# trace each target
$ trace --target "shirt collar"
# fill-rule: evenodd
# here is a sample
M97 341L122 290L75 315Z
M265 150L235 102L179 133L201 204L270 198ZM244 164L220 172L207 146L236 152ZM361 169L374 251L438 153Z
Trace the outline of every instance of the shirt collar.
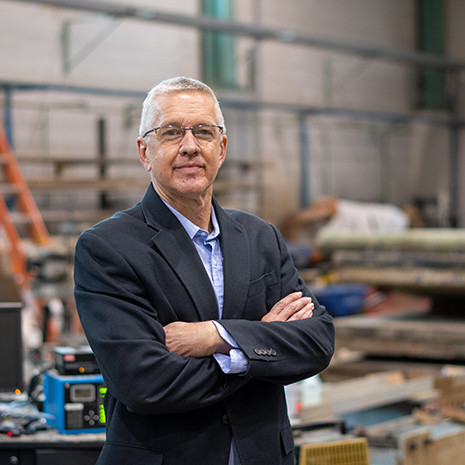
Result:
M218 237L220 233L220 229L213 206L211 208L211 214L213 229L212 233L208 235L208 231L205 231L194 224L189 220L170 205L162 199L165 204L176 217L180 222L188 234L191 239L192 239L201 232L207 232L208 238L206 239L210 240L214 239Z

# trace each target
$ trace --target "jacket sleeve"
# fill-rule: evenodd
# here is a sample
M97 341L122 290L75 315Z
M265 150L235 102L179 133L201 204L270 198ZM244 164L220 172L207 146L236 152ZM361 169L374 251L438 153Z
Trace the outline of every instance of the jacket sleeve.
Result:
M276 239L281 263L279 276L280 290L280 298L296 291L302 291L303 295L311 297L315 305L312 317L304 320L285 322L268 322L244 320L221 320L221 323L236 341L250 362L250 367L247 375L278 384L289 384L310 377L324 370L329 364L333 354L335 333L332 318L327 312L325 308L319 304L316 298L298 275L295 265L279 232L275 227L271 225Z
M97 234L89 230L82 234L76 245L74 272L76 305L86 336L99 364L106 384L111 394L136 413L145 414L186 412L217 403L237 390L247 382L247 378L225 376L212 356L200 359L182 357L166 350L164 329L159 320L158 311L147 298L139 274L147 270L136 271L114 247Z

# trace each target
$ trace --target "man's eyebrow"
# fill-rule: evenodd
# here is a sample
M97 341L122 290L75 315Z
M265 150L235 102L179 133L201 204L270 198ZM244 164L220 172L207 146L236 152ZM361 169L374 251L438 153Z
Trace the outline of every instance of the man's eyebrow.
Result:
M183 126L181 123L173 122L169 122L165 123L161 123L159 127L172 126L181 127L185 127L187 126ZM192 126L204 125L209 126L214 126L218 125L214 122L210 122L203 121L193 124Z

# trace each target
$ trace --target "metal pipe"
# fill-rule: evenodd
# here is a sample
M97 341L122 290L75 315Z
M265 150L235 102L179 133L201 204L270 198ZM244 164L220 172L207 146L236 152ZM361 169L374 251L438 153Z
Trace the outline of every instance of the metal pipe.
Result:
M449 215L448 222L450 227L457 227L461 216L459 211L462 207L459 189L461 173L460 170L460 160L461 144L460 132L461 126L453 124L449 128ZM459 111L458 103L460 100L461 91L460 82L460 76L458 72L448 73L448 91L447 102L449 113L452 117L456 117Z
M247 110L268 110L299 114L304 114L318 116L338 117L379 122L387 122L393 124L410 124L415 123L443 127L456 126L460 128L465 126L465 120L446 115L439 116L431 115L412 115L354 109L321 107L306 105L291 104L276 102L267 102L249 99L222 97L220 93L218 98L222 107ZM121 89L97 88L92 87L26 82L20 82L0 80L0 88L8 88L12 91L52 91L105 96L110 97L114 96L132 98L142 101L146 96L146 92Z
M106 120L102 117L99 118L97 123L98 145L99 176L99 179L104 180L107 176L107 167L106 165L107 161L106 138ZM106 191L100 191L100 208L103 210L109 208L109 201L108 196Z
M12 90L10 86L4 86L4 99L5 103L4 110L4 122L5 134L9 144L12 149L14 148L13 133L13 128L12 105L11 101L12 99Z
M449 227L457 227L459 214L458 210L460 206L459 203L459 182L460 174L459 165L460 137L459 130L456 126L452 126L449 131L449 210L449 217L448 219Z
M451 60L444 57L422 52L414 52L377 47L364 44L331 38L305 35L292 30L267 27L221 20L203 16L193 16L168 13L147 8L126 6L91 0L15 0L25 3L34 3L62 8L67 8L77 10L82 10L124 18L129 18L139 20L165 23L205 30L215 31L247 36L260 40L268 40L332 50L338 52L360 55L372 59L380 58L387 60L431 68L452 69L465 69L464 61Z
M306 114L299 114L299 127L300 149L300 204L301 209L307 208L310 203L310 191L309 174L308 174L310 163L310 147L309 132L307 124L307 118Z

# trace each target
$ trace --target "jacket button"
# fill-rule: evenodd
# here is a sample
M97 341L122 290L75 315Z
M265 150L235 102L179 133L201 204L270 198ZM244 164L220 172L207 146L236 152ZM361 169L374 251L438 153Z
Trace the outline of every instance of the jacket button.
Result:
M222 417L222 423L225 425L230 425L230 420L228 415L226 414L225 413Z

